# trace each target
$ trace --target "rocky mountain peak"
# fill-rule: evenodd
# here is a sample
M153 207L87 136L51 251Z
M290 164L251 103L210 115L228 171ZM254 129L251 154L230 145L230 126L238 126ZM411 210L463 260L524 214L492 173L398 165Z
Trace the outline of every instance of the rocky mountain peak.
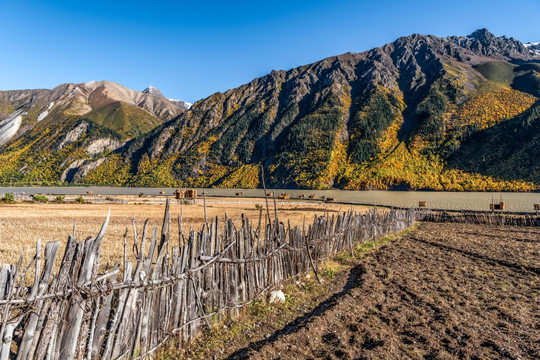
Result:
M504 60L517 59L526 60L531 58L531 53L521 42L513 38L509 38L505 36L497 37L486 29L484 28L477 30L465 37L460 37L454 36L447 38L455 44L471 51L477 55L489 57L496 59Z
M186 110L190 109L193 105L193 104L182 100L176 99L167 99L169 100L176 105L181 108L185 110Z
M160 99L169 101L173 103L175 105L183 110L187 110L191 108L192 104L188 102L178 99L171 99L167 98L163 95L159 89L151 85L150 84L147 88L142 91L142 93L154 96Z
M147 88L142 91L142 93L157 96L161 98L165 98L165 97L158 88L155 87L151 85L150 84Z
M478 29L469 35L467 37L471 39L475 39L485 44L490 42L497 38L496 37L496 36L490 32L489 31L488 29L484 28L480 29Z

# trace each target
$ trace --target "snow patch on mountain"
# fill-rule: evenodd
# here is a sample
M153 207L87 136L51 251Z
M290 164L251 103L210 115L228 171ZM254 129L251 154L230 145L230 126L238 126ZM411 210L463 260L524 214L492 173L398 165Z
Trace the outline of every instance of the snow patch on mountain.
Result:
M524 47L526 47L532 53L536 55L540 56L540 42L526 42L528 43L523 43Z
M54 102L51 102L46 110L39 114L37 121L39 122L45 118L49 113L49 110L54 106Z
M179 106L184 108L189 109L191 108L193 104L188 102L186 102L182 100L174 99L167 99Z
M45 118L48 114L48 110L43 111L45 112L40 113L37 119L38 123L39 122Z
M25 110L20 109L7 115L4 119L0 120L0 147L6 143L16 134L20 127L22 122L22 116L26 114Z

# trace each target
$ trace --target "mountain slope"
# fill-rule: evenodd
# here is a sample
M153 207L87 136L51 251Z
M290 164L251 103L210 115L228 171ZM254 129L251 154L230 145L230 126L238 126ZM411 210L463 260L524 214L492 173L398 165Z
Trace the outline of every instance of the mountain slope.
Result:
M84 117L93 121L118 133L126 138L131 138L143 135L162 123L160 119L153 116L139 107L129 105L124 102L117 101L103 106L84 115Z
M509 120L519 132L519 116L537 103L538 57L520 42L512 38L496 37L483 28L466 37L441 38L416 34L398 39L393 43L362 53L347 53L286 71L276 71L225 93L216 93L196 103L187 111L143 136L133 139L76 180L82 183L158 186L197 186L252 187L260 186L260 167L264 167L267 185L274 187L370 189L499 190L538 190L540 178L534 174L497 172L497 160L488 169L459 159L479 157L469 144L475 134L503 129ZM522 156L535 156L534 145L515 150ZM501 137L507 147L512 148L511 138ZM82 163L74 166L75 170L86 165ZM525 141L536 141L534 135Z
M16 133L8 137L0 126L0 135L4 140L0 140L0 146L7 142L11 137L17 137L24 134L45 118L52 118L60 122L70 117L81 117L87 115L94 118L98 117L103 125L112 129L120 130L126 137L131 138L152 129L156 126L177 116L185 110L162 95L133 91L113 82L103 81L98 82L92 81L81 84L63 84L51 90L30 90L0 91L0 124L13 116L14 111L20 112L21 120ZM119 121L125 123L127 128L119 129L118 125ZM119 112L111 111L111 107L115 109L121 108ZM128 129L140 128L141 130L132 131Z
M540 173L540 100L535 105L515 118L474 134L463 143L461 147L449 160L449 166L462 169L468 172L481 173L508 180L522 179L527 181L539 183Z
M119 148L125 142L119 134L92 121L75 118L69 118L60 123L46 119L41 123L31 129L23 136L11 141L5 150L0 153L0 161L3 165L0 171L0 182L5 184L14 183L51 184L66 181L78 181L91 169L96 167L104 161L104 157L113 150Z
M63 84L52 90L24 90L0 92L0 161L6 164L0 172L0 182L59 182L76 180L101 161L99 155L103 156L120 147L129 139L143 135L156 127L178 115L185 110L166 98L156 89L159 94L134 91L107 81L79 84Z
M88 182L107 179L112 169L120 167L130 174L125 181L130 184L146 185L159 184L165 185L180 184L206 186L259 186L260 165L264 166L268 184L279 187L325 188L335 186L348 189L393 188L466 190L529 190L538 187L539 177L500 176L494 172L469 171L446 166L448 160L471 135L499 125L523 113L538 100L534 80L538 75L533 54L516 39L494 36L484 29L465 37L440 38L415 34L362 54L349 53L287 71L275 71L239 88L216 94L195 104L191 110L144 137L132 141L119 153L89 175ZM530 183L520 182L521 177Z

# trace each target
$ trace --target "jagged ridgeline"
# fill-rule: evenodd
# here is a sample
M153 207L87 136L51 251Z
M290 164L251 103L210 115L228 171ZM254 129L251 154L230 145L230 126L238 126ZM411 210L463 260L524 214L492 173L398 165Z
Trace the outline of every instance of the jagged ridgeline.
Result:
M540 189L539 131L540 127L540 59L535 50L512 38L496 37L484 29L465 37L438 38L434 36L412 35L364 53L348 53L286 71L275 71L238 88L215 94L194 104L192 108L145 134L106 154L97 154L92 158L60 164L56 177L51 176L50 181L68 180L82 183L111 185L261 187L261 166L265 171L267 185L274 187L369 189L500 190L528 191ZM4 149L4 157L17 151L19 147ZM73 176L59 177L69 168ZM23 170L20 179L29 179Z

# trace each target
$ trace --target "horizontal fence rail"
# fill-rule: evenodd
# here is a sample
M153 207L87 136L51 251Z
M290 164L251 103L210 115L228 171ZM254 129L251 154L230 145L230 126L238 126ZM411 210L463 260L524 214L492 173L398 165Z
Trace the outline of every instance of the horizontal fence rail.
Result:
M467 211L455 212L416 209L416 218L418 221L435 222L443 223L446 222L461 223L510 226L535 227L540 227L540 214L521 214L497 212L471 212Z
M58 255L60 242L49 242L42 251L41 242L37 242L36 255L30 264L23 268L21 257L16 265L3 265L0 271L0 336L1 342L0 359L93 359L146 358L175 333L186 343L199 333L225 317L237 315L240 308L258 298L267 290L278 287L283 282L316 269L317 263L357 244L410 227L415 221L414 210L370 211L364 214L348 212L335 216L316 217L312 224L294 227L267 216L263 222L262 211L257 226L243 215L236 223L226 215L222 221L218 216L206 222L200 232L190 230L186 235L182 231L182 218L178 217L180 232L172 240L171 218L168 201L161 231L145 222L142 233L138 234L135 223L132 249L137 262L126 262L126 253L131 246L124 235L124 265L102 266L100 262L100 246L107 230L109 215L96 237L78 242L74 234L69 237L58 271L53 274L53 266ZM32 286L27 286L26 274L33 275Z

